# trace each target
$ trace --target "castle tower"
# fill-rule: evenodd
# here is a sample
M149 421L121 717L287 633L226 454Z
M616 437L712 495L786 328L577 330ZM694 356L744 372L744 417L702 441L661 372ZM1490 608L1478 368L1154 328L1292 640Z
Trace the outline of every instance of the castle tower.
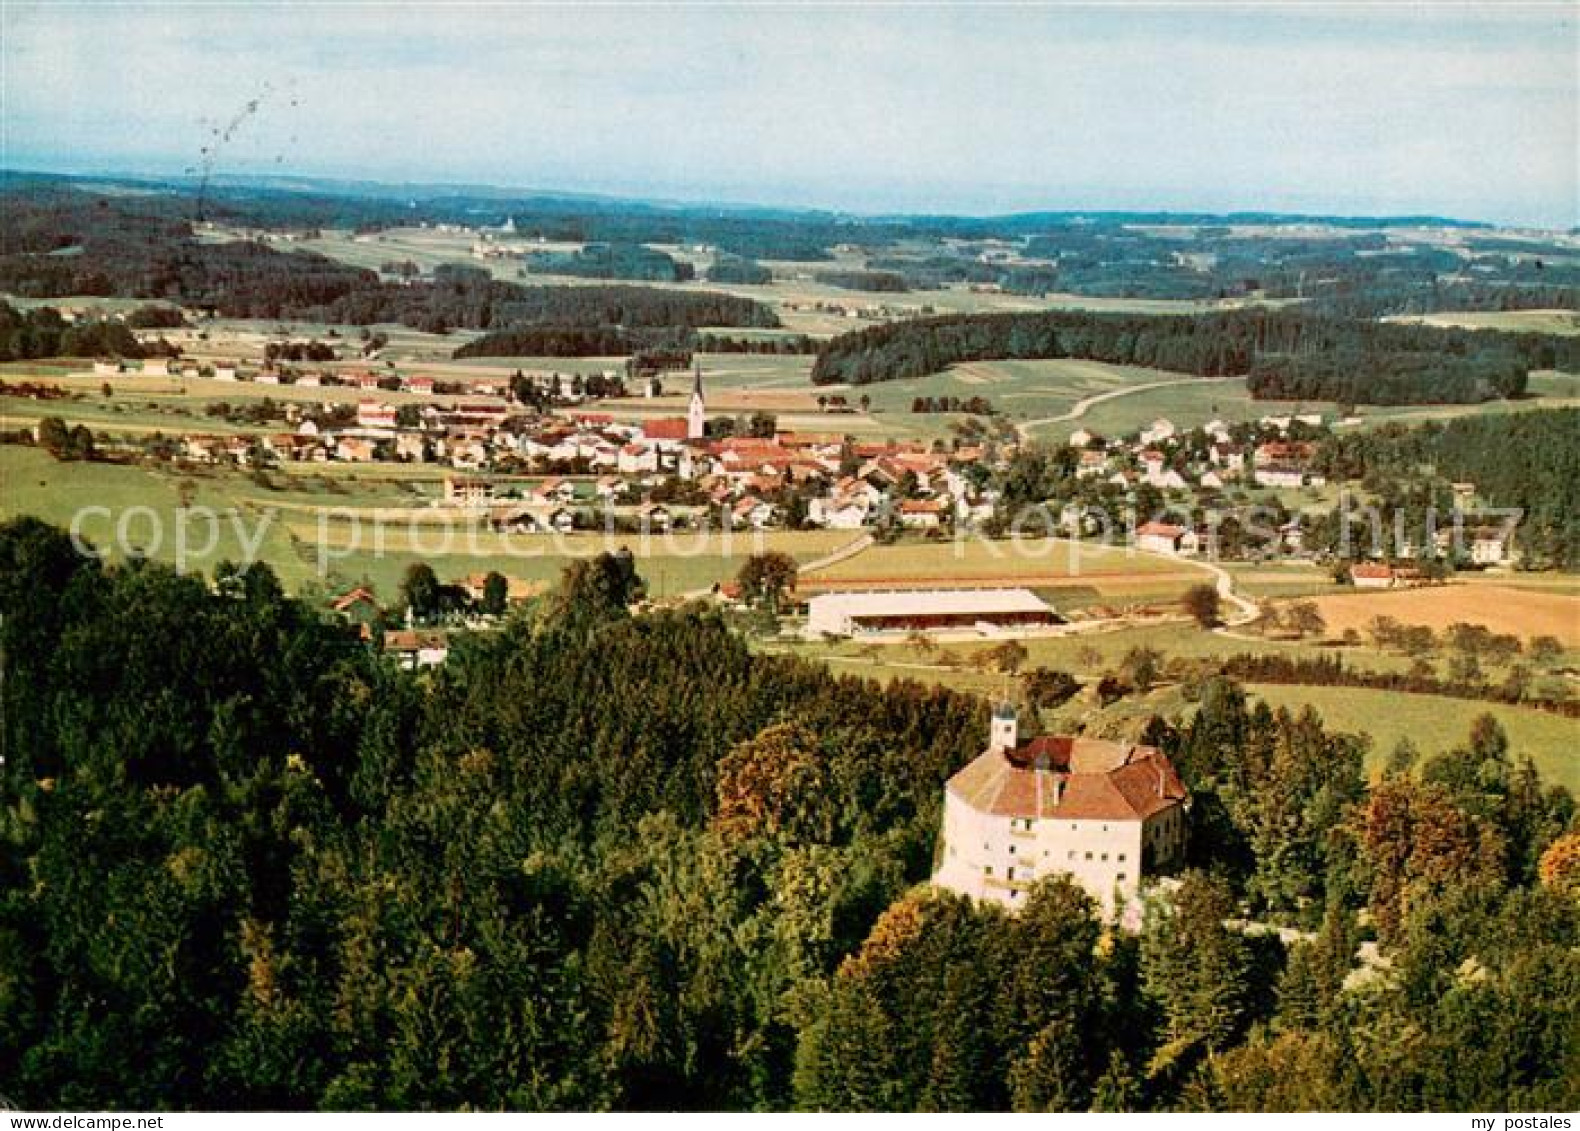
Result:
M706 433L705 406L700 366L694 368L694 383L688 410L687 438L695 440L704 438Z
M1010 702L1003 702L994 708L991 722L989 752L1003 753L1014 750L1018 745L1018 721L1016 709Z

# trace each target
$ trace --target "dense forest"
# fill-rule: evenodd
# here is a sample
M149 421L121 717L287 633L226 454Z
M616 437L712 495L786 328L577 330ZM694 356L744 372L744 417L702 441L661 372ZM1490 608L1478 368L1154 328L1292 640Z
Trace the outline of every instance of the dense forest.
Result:
M626 329L616 326L540 326L524 325L487 333L453 350L453 357L460 358L502 357L613 357L653 350L684 349L694 341L694 335L682 328L668 329Z
M1136 936L1102 928L1088 897L1061 879L1043 880L1018 917L928 888L944 780L983 745L987 713L979 700L902 681L882 687L794 659L754 656L713 611L628 614L642 582L620 554L576 563L553 591L491 633L458 639L444 667L414 675L282 591L266 568L221 569L212 584L143 561L112 567L78 555L64 533L25 518L0 527L0 640L6 659L0 789L0 1082L22 1106L81 1108L1187 1109L1573 1110L1580 1102L1580 843L1568 794L1548 789L1490 721L1451 752L1423 760L1398 750L1385 777L1367 786L1360 739L1327 733L1313 715L1271 714L1221 678L1199 685L1188 722L1150 725L1194 790L1192 869ZM1290 943L1238 924L1247 917L1305 928ZM1357 964L1357 945L1374 935L1385 963Z
M119 322L95 320L67 323L55 308L41 306L23 312L0 300L0 361L53 357L107 357L140 358L145 356L145 348L125 325Z
M635 243L590 243L575 252L535 252L525 257L527 271L532 274L548 274L607 279L671 282L689 281L696 276L691 263L676 260L664 252Z
M1444 498L1451 482L1472 483L1478 498L1494 508L1517 508L1521 512L1514 542L1532 563L1572 568L1580 564L1580 516L1575 505L1576 485L1580 483L1580 408L1559 409L1464 418L1409 427L1394 424L1362 432L1335 433L1322 440L1315 465L1332 479L1358 480L1386 501L1395 497L1401 507L1413 498L1423 503ZM1403 493L1399 488L1419 478L1436 482L1436 488ZM1449 515L1437 515L1439 527L1448 524Z
M953 315L877 325L836 337L823 346L811 373L815 384L862 383L924 376L960 362L1006 358L1075 358L1212 376L1247 375L1253 396L1369 403L1460 403L1521 395L1530 368L1580 368L1580 339L1324 318L1298 311L1254 308L1194 316L1118 314L1071 311Z
M718 254L706 273L707 281L715 283L753 285L763 285L772 282L772 272L766 267L752 259L726 254Z
M813 281L824 285L842 289L872 292L903 293L909 289L904 277L894 272L877 270L831 270L814 272Z

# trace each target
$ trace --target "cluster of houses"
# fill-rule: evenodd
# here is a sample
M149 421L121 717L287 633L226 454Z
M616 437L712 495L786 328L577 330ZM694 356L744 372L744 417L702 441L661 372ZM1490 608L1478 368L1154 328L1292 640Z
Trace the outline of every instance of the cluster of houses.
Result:
M395 392L431 398L435 395L501 397L508 391L498 378L463 381L440 381L426 375L362 370L341 370L225 360L204 363L191 358L159 356L134 361L116 358L99 358L93 362L92 372L97 376L112 376L135 372L147 377L175 377L303 388L337 387L360 390L368 393ZM545 402L556 404L579 404L590 397L585 376L555 371L529 371L520 375ZM607 370L598 375L604 385L620 380L617 370Z
M722 436L709 425L700 371L696 372L685 416L622 419L583 408L587 378L542 371L519 376L535 389L534 406L507 395L498 377L446 383L421 374L325 371L294 374L296 385L333 383L363 392L354 407L285 402L281 412L290 430L265 435L189 434L180 438L179 455L188 462L247 466L392 462L431 464L448 471L442 505L479 512L502 532L553 532L604 524L609 507L648 531L722 522L728 528L904 529L927 532L979 528L994 518L1000 499L992 471L1005 468L1014 446L959 443L952 451L914 441L860 442L847 435L787 432ZM1294 489L1326 486L1316 458L1325 418L1312 413L1272 416L1237 426L1215 419L1199 429L1183 429L1163 418L1122 439L1107 439L1082 427L1069 436L1076 480L1133 498L1144 488L1181 495L1232 488ZM1152 520L1133 532L1136 548L1159 553L1217 555L1210 528ZM1462 531L1458 551L1477 565L1507 565L1512 549L1502 532ZM1062 529L1079 537L1096 533L1103 523L1090 505L1070 501L1057 517ZM1354 576L1362 587L1414 584L1409 568L1379 564ZM279 370L248 371L221 361L210 370L216 380L279 381ZM1282 551L1304 551L1302 525L1294 519L1277 532ZM152 357L142 363L144 373L173 375L179 360ZM509 484L510 475L550 477L526 490Z
M1318 414L1264 417L1256 426L1257 442L1238 441L1231 426L1221 420L1213 420L1201 428L1206 440L1204 448L1187 441L1195 434L1183 432L1167 419L1158 419L1129 441L1110 441L1083 428L1073 432L1069 444L1078 451L1077 478L1097 477L1129 489L1144 484L1160 490L1222 489L1236 482L1269 488L1322 487L1327 480L1311 466L1318 450L1316 442L1288 438L1296 422L1310 429L1321 428L1324 419Z
M887 523L907 529L934 530L991 516L995 497L964 471L984 459L983 449L966 446L944 454L917 442L855 443L840 435L780 432L770 436L709 437L701 375L697 375L686 416L622 421L601 413L538 414L500 399L398 405L372 397L358 402L354 417L332 426L301 418L295 430L260 436L194 435L183 438L182 456L194 462L248 465L388 461L433 463L448 469L442 501L445 506L486 512L494 527L511 532L569 531L578 523L578 508L641 503L633 516L653 531L683 524L698 511L722 512L730 528L763 529L787 524L855 530ZM523 492L493 474L512 472L551 476ZM647 501L660 488L659 495L684 500L671 504Z

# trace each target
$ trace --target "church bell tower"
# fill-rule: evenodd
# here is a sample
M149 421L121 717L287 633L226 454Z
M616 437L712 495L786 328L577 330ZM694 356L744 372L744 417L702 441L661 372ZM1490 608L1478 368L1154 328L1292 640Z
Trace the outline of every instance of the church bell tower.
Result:
M687 439L697 440L705 437L706 431L705 405L700 366L694 367L694 382L687 415Z

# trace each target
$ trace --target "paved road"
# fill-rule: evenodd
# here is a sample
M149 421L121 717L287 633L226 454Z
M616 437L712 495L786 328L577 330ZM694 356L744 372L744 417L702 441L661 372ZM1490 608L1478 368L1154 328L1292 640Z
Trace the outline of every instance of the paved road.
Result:
M1206 384L1239 381L1242 377L1223 377L1184 378L1175 380L1158 381L1126 386L1089 397L1077 402L1071 409L1061 414L1030 420L1016 424L1022 440L1030 439L1030 430L1050 424L1076 420L1083 416L1093 406L1113 399L1155 389L1181 385Z

